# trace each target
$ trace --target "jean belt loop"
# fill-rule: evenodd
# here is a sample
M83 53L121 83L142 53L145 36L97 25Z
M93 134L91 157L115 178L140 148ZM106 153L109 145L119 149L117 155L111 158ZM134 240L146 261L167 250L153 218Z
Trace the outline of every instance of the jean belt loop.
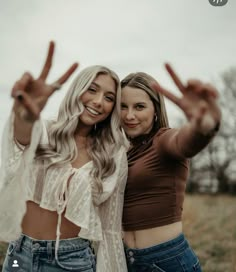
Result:
M21 250L22 244L24 239L24 235L19 236L21 237L16 241L16 252L20 252Z
M48 241L47 244L47 248L48 260L52 261L53 257L53 252L52 241Z
M89 241L89 246L92 250L93 254L96 254L97 249L96 251L97 245L96 247L96 242L92 241Z

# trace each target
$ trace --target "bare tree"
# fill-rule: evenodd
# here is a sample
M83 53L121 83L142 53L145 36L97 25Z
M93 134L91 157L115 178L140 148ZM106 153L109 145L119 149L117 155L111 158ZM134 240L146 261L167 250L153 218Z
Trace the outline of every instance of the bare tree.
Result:
M222 111L222 120L220 130L212 141L202 152L192 159L190 167L191 173L189 180L188 189L194 191L204 190L209 192L215 192L217 190L222 193L236 193L236 119L236 68L232 68L221 75L221 80L220 97L219 101Z

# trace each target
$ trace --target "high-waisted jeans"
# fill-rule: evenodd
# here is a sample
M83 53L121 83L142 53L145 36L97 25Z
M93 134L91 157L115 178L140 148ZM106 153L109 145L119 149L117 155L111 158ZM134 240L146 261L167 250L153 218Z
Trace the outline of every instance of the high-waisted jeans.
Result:
M200 264L198 259L189 245L183 234L181 234L176 238L172 240L147 248L141 249L136 249L130 248L125 245L125 250L128 269L129 272L191 272L202 272Z
M60 240L59 247L57 252L58 260L55 257L55 248L56 240L36 240L23 234L19 239L10 243L8 247L7 254L3 266L2 272L16 272L14 271L23 272L60 272L65 271L88 272L92 272L96 271L95 256L91 247L90 241L80 238L75 238Z

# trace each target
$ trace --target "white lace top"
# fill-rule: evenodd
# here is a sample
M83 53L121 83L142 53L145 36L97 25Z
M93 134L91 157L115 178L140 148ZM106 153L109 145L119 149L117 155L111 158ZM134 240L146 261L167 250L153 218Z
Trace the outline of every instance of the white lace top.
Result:
M47 139L46 129L42 121L37 121L33 128L31 139L31 143L26 149L14 143L13 127L14 115L13 113L7 123L3 133L0 175L0 241L10 241L18 238L21 233L21 225L22 219L26 211L26 201L30 200L38 203L41 207L58 213L57 236L56 250L57 250L60 237L61 213L65 211L64 216L69 220L81 228L78 236L95 242L97 245L97 264L96 271L101 272L123 272L127 271L125 258L121 234L121 221L123 206L123 199L128 169L127 164L126 151L123 146L114 156L116 163L116 169L113 175L103 180L103 193L95 196L95 205L92 197L91 178L89 173L94 164L91 160L79 169L73 168L70 163L64 165L60 168L50 168L44 176L44 165L39 161L34 160L35 151L39 143L44 143Z

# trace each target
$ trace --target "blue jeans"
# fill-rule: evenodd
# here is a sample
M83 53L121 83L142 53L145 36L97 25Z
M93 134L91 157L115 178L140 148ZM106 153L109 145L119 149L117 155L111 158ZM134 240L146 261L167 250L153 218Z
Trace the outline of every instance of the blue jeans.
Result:
M58 262L55 258L55 248L56 240L36 240L22 234L19 239L10 243L8 247L7 254L3 266L2 272L16 272L14 271L23 272L60 272L65 271L88 272L92 272L96 271L95 256L91 247L91 244L88 240L80 238L75 238L60 240L58 251Z
M125 251L128 269L129 272L188 272L193 271L202 272L200 264L198 259L189 245L183 234L181 234L176 238L172 240L147 248L141 249L134 249L130 248L125 245Z

